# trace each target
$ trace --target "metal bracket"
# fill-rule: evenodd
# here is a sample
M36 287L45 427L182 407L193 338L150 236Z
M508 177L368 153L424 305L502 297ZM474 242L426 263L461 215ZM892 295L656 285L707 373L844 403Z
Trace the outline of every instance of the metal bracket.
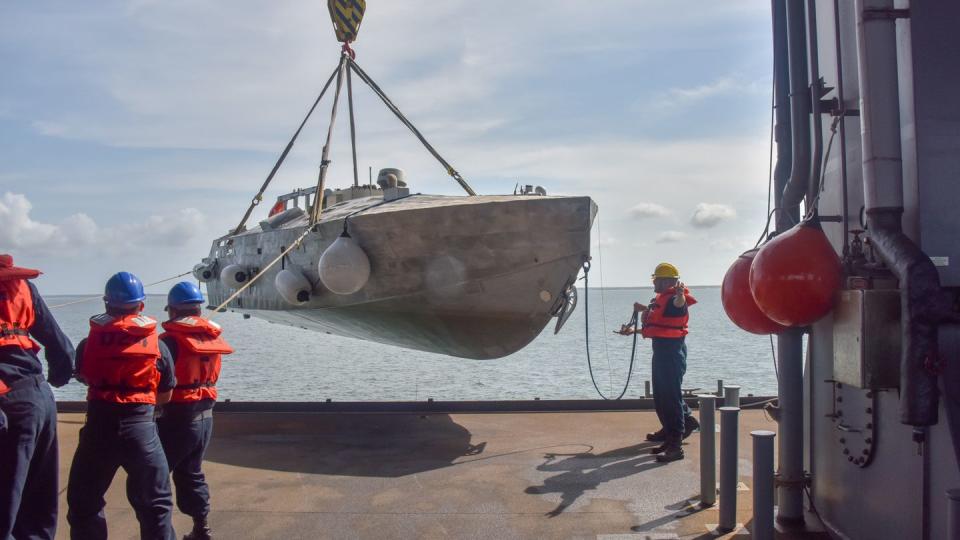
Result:
M864 9L863 14L863 18L865 21L874 20L888 20L905 19L910 17L910 9L904 9L873 8L875 9Z
M802 479L796 480L783 480L779 472L774 475L774 482L776 487L783 487L796 486L809 487L811 484L811 477L808 472L804 471L804 475Z
M846 117L860 117L860 110L856 108L842 108L840 102L837 98L831 98L820 101L820 109L823 114L828 114L833 117L843 116Z

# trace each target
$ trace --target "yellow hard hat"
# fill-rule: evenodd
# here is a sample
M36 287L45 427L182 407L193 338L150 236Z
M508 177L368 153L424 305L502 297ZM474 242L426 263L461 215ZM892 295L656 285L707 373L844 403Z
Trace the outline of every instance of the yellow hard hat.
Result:
M679 272L677 268L673 265L669 263L664 262L657 265L655 269L654 274L650 277L655 278L679 278Z

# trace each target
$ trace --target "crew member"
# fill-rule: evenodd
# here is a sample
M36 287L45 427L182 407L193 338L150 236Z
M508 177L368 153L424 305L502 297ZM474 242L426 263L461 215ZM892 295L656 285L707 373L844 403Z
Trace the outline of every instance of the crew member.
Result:
M120 272L109 278L105 288L106 313L90 318L90 335L77 346L77 378L88 385L88 407L86 425L81 429L67 487L68 519L73 540L107 539L104 495L120 466L127 472L127 496L139 521L141 538L172 540L176 537L171 523L172 501L168 468L154 419L154 406L168 402L176 383L172 358L156 333L157 321L142 314L145 297L143 286L137 277L127 272Z
M209 502L209 490L202 468L202 462L212 434L213 424L212 410L217 397L216 383L219 377L222 356L234 351L221 336L221 326L202 317L201 312L204 299L198 286L189 282L180 282L169 291L167 310L170 319L162 324L165 332L159 337L171 352L175 365L175 372L178 383L174 390L171 401L163 407L162 415L158 422L160 436L176 490L176 500L178 509L193 518L193 529L185 540L208 540L212 535L208 524Z
M686 370L687 349L684 338L688 333L689 307L697 302L679 280L679 273L676 267L668 263L661 263L656 267L652 277L656 296L649 305L635 303L634 310L641 313L641 326L639 330L644 338L652 338L652 383L656 413L661 424L661 429L646 436L647 440L663 443L650 451L662 462L676 461L684 458L681 441L699 428L699 424L682 398L682 380ZM637 328L623 327L620 333L627 335L637 332Z
M57 423L55 399L48 384L59 387L67 383L72 376L74 349L69 339L64 335L33 284L28 280L41 275L37 270L15 267L11 255L2 254L0 258L0 539L19 538L53 539L56 533L58 493L58 458ZM41 363L37 355L40 347L31 337L43 344L48 368L48 375L45 383Z

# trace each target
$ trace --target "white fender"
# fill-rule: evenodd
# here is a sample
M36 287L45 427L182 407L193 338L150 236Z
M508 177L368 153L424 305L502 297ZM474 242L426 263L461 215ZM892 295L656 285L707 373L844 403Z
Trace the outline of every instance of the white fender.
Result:
M275 285L278 291L285 301L293 305L302 305L307 303L311 299L312 285L303 274L297 270L291 268L287 268L280 271L275 278Z
M355 240L348 235L344 233L323 252L318 265L320 278L326 288L337 294L344 295L352 294L363 288L369 279L371 270L368 256Z
M197 263L194 267L192 272L194 276L198 281L203 282L207 282L215 277L213 270L211 265L203 263Z
M250 276L244 268L237 264L231 264L222 269L220 276L220 280L229 287L236 289L241 287L248 281Z

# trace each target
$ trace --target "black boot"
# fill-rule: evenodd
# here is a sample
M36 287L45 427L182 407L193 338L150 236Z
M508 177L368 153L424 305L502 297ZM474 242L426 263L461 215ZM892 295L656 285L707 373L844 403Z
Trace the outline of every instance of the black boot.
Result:
M654 442L661 442L665 441L666 437L666 432L662 429L655 432L646 434L646 440Z
M668 437L662 448L662 452L657 455L656 460L659 462L670 462L680 460L684 458L684 453L681 444L681 436L678 434L671 434Z
M689 437L692 433L700 429L700 425L698 421L691 415L686 415L684 418L684 430L682 438L685 439Z
M193 518L194 525L192 531L183 538L183 540L212 540L212 531L208 524L206 516L202 516Z

